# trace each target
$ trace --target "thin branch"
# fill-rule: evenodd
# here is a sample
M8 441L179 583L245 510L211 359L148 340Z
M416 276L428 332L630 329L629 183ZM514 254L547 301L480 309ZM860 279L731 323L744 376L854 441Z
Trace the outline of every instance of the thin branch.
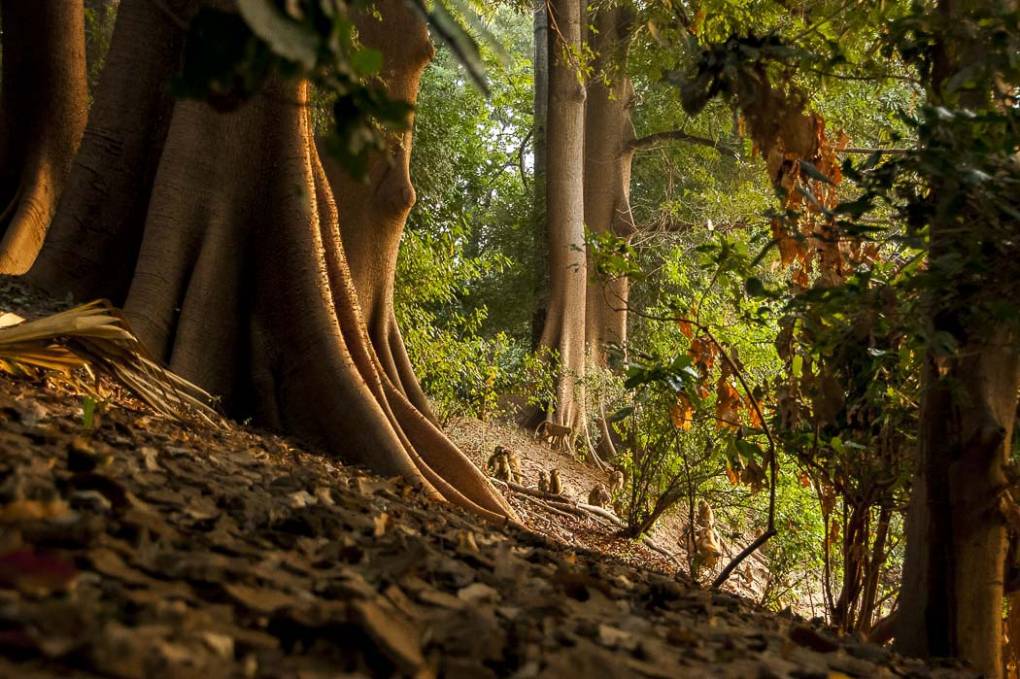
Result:
M714 149L723 155L735 158L737 153L731 148L719 145L716 141L708 138L689 134L681 130L671 130L651 134L631 140L625 147L627 151L636 151L650 147L666 141L680 141L705 146Z
M753 542L743 549L738 555L734 557L713 581L711 587L715 590L724 583L732 572L740 563L763 545L767 541L776 534L776 529L768 529Z
M916 151L916 149L890 148L878 148L856 147L837 150L837 153L850 154L870 154L877 153L889 155L905 155Z

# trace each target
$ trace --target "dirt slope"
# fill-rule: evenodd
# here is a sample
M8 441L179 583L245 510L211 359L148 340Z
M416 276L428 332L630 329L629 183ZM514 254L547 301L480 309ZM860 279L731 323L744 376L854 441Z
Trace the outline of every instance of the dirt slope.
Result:
M659 571L635 566L632 561L566 545L521 527L481 524L474 516L424 502L413 488L328 461L291 442L236 426L220 429L174 422L152 415L115 389L108 408L91 429L84 427L80 398L61 387L5 377L0 378L0 677L304 677L383 676L786 677L971 676L959 669L926 667L875 647L835 637L794 619L769 614L728 593L711 594ZM0 280L0 309L39 311L41 301Z

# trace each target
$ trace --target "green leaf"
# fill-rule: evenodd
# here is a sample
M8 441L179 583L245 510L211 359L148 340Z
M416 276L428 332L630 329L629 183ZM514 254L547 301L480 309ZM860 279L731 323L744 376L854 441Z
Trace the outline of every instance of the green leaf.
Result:
M356 51L352 54L350 59L353 67L361 76L369 76L377 74L381 69L383 65L383 56L380 50L365 48Z
M803 375L803 356L798 354L794 356L791 365L791 371L795 378L799 378Z
M736 438L734 441L736 448L745 459L760 459L764 458L764 451L758 445L744 439Z
M96 403L95 399L89 396L85 396L82 400L82 411L83 409L82 421L83 427L88 430L94 429L95 423Z
M318 37L313 31L293 21L277 9L270 0L238 0L238 7L241 15L254 33L268 43L275 53L289 60L296 62L309 71L316 66Z

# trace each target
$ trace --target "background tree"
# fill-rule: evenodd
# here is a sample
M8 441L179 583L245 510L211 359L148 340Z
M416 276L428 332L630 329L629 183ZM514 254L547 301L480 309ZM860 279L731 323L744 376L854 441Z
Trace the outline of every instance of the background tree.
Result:
M582 40L582 6L577 0L551 0L548 4L549 41L549 100L547 116L547 142L546 209L549 244L549 304L539 345L556 351L559 371L555 403L549 415L557 424L574 428L581 422L583 397L578 394L585 372L585 309L587 272L584 244L584 121L585 99Z

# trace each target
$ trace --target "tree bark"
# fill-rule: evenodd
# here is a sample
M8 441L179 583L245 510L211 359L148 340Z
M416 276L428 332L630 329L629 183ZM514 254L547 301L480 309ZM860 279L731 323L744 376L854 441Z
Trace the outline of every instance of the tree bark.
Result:
M36 0L32 2L6 0L0 4L0 21L4 26L0 108L0 273L21 274L30 268L38 253L65 183L86 122L88 101L86 72L83 0Z
M1009 455L1020 377L1016 338L1006 333L994 333L986 340L961 346L959 356L946 362L930 358L924 381L919 468L912 502L900 613L897 620L897 649L910 655L962 657L992 678L1001 672L1002 614L1007 536L1006 524L997 506L1007 482L1004 467Z
M344 247L370 340L387 376L407 397L419 412L436 423L431 406L414 373L396 319L393 301L397 257L406 219L416 199L410 173L413 115L408 129L387 139L385 152L376 155L370 160L366 179L354 179L330 156L323 154L323 163L342 217L341 226ZM368 11L357 12L355 19L363 45L382 51L384 63L380 78L390 98L415 104L418 94L420 78L433 53L426 26L404 0L381 0L374 5L379 17Z
M76 299L107 298L120 305L125 299L139 249L152 186L175 104L168 85L177 65L185 31L170 14L187 21L196 11L199 0L165 0L161 4L146 0L122 0L117 16L111 43L79 151L37 264L28 275L31 282L59 296L71 293Z
M990 299L1016 299L1016 287L1007 267L1018 255L1015 246L982 263L991 273L977 292L963 285L928 294L929 332L950 334L958 343L955 353L947 357L929 350L923 375L918 464L911 501L900 610L897 619L896 648L909 655L961 657L989 677L1002 677L1003 603L1008 534L1002 508L1008 483L1005 466L1010 457L1020 378L1020 341L1015 324L975 310ZM942 37L937 40L928 92L929 103L980 111L992 108L990 93L997 84L978 80L955 92L946 87L954 75L986 59L988 45L980 40ZM967 250L995 252L996 248L963 241L990 237L981 221L984 216L961 201L948 206L939 201L944 191L952 196L952 176L939 176L930 194L934 209L930 226L929 267L949 257L967 261ZM1000 12L1009 4L996 0L964 4L944 0L937 7L946 23L973 22L980 12Z
M535 308L532 315L532 349L538 349L547 312L549 283L548 274L548 228L546 216L547 146L547 133L549 82L549 30L547 0L536 0L534 8L533 31L534 46L533 67L533 82L534 92L532 144L534 160L532 218L533 222L534 280L533 287Z
M579 0L549 0L549 99L547 129L548 164L546 186L550 286L549 305L539 345L557 351L559 362L555 404L549 417L558 424L577 429L582 417L583 397L580 393L585 370L585 341L586 263L584 235L584 189L583 185L585 88L577 61L581 52L582 8Z
M629 241L635 230L629 199L634 132L631 116L633 87L626 71L633 17L629 7L613 6L597 11L592 22L595 30L589 34L589 45L594 55L594 77L589 81L585 117L584 148L584 221L589 230L597 234L609 233ZM627 332L628 281L626 277L607 279L598 275L593 261L589 258L586 313L586 336L592 363L605 367L607 359L607 348L610 344L625 345Z
M120 236L142 243L132 264L124 311L143 343L174 370L220 396L230 413L298 437L346 460L363 463L383 474L400 474L430 494L498 521L515 515L483 475L407 398L401 388L390 379L370 340L343 245L337 208L312 138L306 83L275 82L234 113L222 114L202 102L176 102L142 220L121 226ZM116 39L107 69L128 69L140 45ZM137 94L131 88L109 87L102 92L111 108ZM123 148L138 130L126 125L109 142ZM116 287L100 273L82 265L100 286ZM119 72L103 77L119 84L128 76ZM148 150L131 156L141 165L151 156ZM146 67L158 71L161 61L148 58ZM59 268L48 260L39 265L54 273ZM67 252L56 249L42 254L61 258ZM117 156L125 168L130 159Z
M627 61L633 25L633 10L629 3L602 8L596 12L591 22L594 28L588 35L589 48L594 56L594 77L589 81L585 115L584 169L584 217L586 227L595 234L609 233L628 242L636 230L629 198L635 133L631 117L634 95L632 84L627 74ZM609 278L598 274L593 257L587 258L586 327L586 343L590 360L595 366L606 367L608 363L608 348L614 344L626 352L627 330L627 306L629 302L629 280L624 276ZM597 425L600 434L597 453L607 459L614 458L620 441L600 409Z

